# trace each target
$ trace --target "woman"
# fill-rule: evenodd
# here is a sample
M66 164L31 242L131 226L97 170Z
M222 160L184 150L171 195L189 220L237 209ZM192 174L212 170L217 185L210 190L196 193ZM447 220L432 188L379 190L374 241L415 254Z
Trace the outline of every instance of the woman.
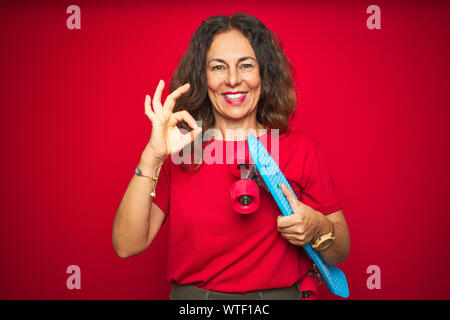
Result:
M318 245L317 249L326 261L333 264L343 262L349 254L349 233L344 216L335 194L332 180L318 145L301 135L289 131L288 120L294 113L296 102L289 62L269 30L256 18L246 14L236 14L230 17L215 16L205 20L193 36L188 50L177 69L172 80L170 93L162 105L161 99L164 83L160 80L152 100L147 94L145 101L145 112L152 124L151 137L141 156L136 173L131 180L121 202L114 222L113 233L114 248L120 257L128 257L141 253L149 247L167 217L169 225L168 277L173 286L171 299L298 299L317 292L310 276L311 263L301 246L310 242ZM210 136L211 129L214 137L203 144L203 156L223 157L212 150L246 147L245 142L248 132L252 131L269 146L277 145L279 153L279 165L292 187L298 199L282 184L282 189L290 204L294 214L290 216L282 216L271 195L260 187L260 208L252 214L240 215L232 210L230 195L231 186L236 179L223 161L206 161L205 157L190 170L187 160L181 165L175 164L170 156L189 149L203 136ZM178 126L191 130L183 135ZM271 134L278 129L282 136Z

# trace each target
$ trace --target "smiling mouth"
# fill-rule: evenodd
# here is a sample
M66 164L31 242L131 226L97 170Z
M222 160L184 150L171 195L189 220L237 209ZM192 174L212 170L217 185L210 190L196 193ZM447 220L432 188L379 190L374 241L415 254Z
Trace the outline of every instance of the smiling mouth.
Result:
M236 93L228 93L222 94L222 95L227 103L234 105L239 105L243 103L248 93L249 92L240 92Z

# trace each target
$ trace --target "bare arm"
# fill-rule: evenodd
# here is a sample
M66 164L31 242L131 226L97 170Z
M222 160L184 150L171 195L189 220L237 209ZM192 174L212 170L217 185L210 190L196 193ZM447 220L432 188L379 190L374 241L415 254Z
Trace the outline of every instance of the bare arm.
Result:
M161 104L161 97L165 82L160 81L154 95L153 102L153 111L150 104L152 99L147 95L145 101L145 113L152 123L152 131L150 139L142 154L138 167L147 177L157 177L165 160L170 154L177 152L190 143L201 133L201 128L196 125L195 120L187 111L172 112L177 98L189 90L189 84L181 86L168 95L164 104ZM151 193L155 187L155 182L148 178L134 175L129 183L118 209L113 225L112 240L114 249L120 257L128 257L139 254L148 248L161 227L165 217L164 213L153 203ZM182 121L188 123L193 130L187 134L182 134L176 124Z
M330 230L330 223L333 223L335 237L336 237L331 246L326 249L319 252L323 259L327 262L331 264L341 263L345 261L349 255L350 249L350 238L348 229L346 221L343 214L342 210L326 215L319 213L322 216L323 220L319 226L319 230L316 235L313 239L315 240L321 235L327 234Z
M136 255L146 250L158 232L164 220L165 216L163 212L155 205L154 206L150 193L155 189L155 182L145 177L141 177L133 175L119 206L114 222L112 237L114 249L120 257L124 258ZM154 159L146 162L141 160L138 166L143 171L145 175L153 176L157 176L162 164L159 160Z

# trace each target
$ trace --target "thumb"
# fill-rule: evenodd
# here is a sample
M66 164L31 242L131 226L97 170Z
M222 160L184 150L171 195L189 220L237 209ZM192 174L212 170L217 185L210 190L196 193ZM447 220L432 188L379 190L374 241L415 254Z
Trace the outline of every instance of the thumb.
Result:
M200 135L201 137L202 129L201 127L196 127L196 128L187 133L182 136L182 141L183 146L185 146L191 143L196 140Z
M283 183L281 183L280 187L283 193L288 201L293 212L294 210L294 209L298 204L299 201L297 199L294 193Z
M190 131L190 135L192 140L189 142L191 142L195 140L200 136L202 132L202 128L200 127L196 127L196 128Z

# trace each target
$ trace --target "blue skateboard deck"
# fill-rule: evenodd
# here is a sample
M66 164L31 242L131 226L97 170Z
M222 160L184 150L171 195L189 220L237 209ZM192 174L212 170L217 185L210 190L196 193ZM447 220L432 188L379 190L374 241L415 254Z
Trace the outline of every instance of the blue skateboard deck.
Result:
M277 164L265 148L254 135L250 134L247 139L250 154L258 171L281 211L284 216L293 214L292 210L280 187L282 183L286 185L295 196L295 194L287 180L279 168ZM316 266L331 293L344 298L349 298L349 290L346 278L344 274L340 269L333 265L326 264L318 253L308 244L302 246L307 254L312 260Z

